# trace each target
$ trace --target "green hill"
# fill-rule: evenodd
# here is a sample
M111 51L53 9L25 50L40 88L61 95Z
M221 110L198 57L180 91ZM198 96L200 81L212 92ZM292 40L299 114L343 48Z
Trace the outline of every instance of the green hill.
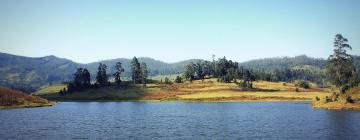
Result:
M114 72L113 66L114 66L116 62L121 62L125 68L125 72L123 76L128 77L130 76L130 65L131 59L127 59L123 58L107 60L85 64L77 63L67 59L60 58L55 56L37 57L27 57L8 54L4 53L0 53L0 86L10 87L11 88L16 89L27 92L32 92L36 90L40 87L59 83L73 79L73 75L77 68L84 67L88 69L93 77L95 77L97 69L99 63L105 63L108 67L108 73L110 74ZM200 61L196 59L192 59L175 63L167 63L157 60L150 58L142 57L138 60L147 64L150 70L150 76L163 75L174 74L182 72L184 67L189 63L198 61Z

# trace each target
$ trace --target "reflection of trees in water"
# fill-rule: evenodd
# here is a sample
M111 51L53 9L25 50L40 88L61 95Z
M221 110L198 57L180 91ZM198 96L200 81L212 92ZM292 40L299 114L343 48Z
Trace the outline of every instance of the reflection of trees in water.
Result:
M327 121L328 119L329 124L329 128L326 128L326 130L329 130L327 139L354 139L354 137L350 137L355 135L358 137L359 135L356 130L358 129L352 121L353 122L357 121L354 117L354 112L350 111L326 111Z

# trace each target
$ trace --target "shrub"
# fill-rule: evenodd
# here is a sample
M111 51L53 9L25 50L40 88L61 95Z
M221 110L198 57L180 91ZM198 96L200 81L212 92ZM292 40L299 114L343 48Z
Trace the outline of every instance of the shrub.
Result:
M172 84L168 77L165 77L165 82L164 80L165 84Z
M175 80L176 83L182 83L183 81L181 77L179 76L177 76Z
M298 85L296 86L307 89L311 87L310 86L308 82L304 81L300 81L296 84Z

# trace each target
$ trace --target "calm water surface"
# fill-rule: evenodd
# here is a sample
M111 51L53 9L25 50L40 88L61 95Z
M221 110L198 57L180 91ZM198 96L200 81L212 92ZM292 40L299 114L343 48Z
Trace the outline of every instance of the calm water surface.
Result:
M63 102L53 107L22 109L0 110L0 139L151 139L265 139L360 139L360 112L352 111L339 111L317 110L312 109L308 103L199 103L162 102L156 103L121 102Z

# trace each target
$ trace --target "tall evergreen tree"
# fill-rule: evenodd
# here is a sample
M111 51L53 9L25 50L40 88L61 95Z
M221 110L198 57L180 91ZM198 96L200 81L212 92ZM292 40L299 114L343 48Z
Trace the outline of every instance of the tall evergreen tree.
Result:
M91 81L90 72L85 68L83 71L82 75L83 83L84 87L87 88L91 86Z
M338 88L339 92L340 93L344 93L350 88L358 84L358 79L355 67L353 63L353 58L349 53L348 55L347 50L352 50L352 47L348 44L348 40L345 38L340 34L336 34L335 36L334 45L334 53L328 57L327 70L329 81Z
M106 72L107 66L104 64L100 63L98 69L97 75L96 77L97 83L101 86L109 85L108 84L108 77Z
M145 63L141 63L140 67L141 71L140 75L141 79L141 83L145 86L146 86L148 75L148 71L147 64Z
M122 64L121 62L117 62L115 66L115 73L113 75L115 78L115 83L119 85L122 81L121 80L121 75L124 71L124 67L123 69Z
M67 85L68 91L76 91L88 88L91 86L90 80L91 80L89 71L85 68L86 69L82 68L78 68L74 75L74 80ZM64 93L67 91L65 89L61 91Z
M141 71L140 64L137 58L135 57L134 57L131 62L131 77L134 84L141 83Z

